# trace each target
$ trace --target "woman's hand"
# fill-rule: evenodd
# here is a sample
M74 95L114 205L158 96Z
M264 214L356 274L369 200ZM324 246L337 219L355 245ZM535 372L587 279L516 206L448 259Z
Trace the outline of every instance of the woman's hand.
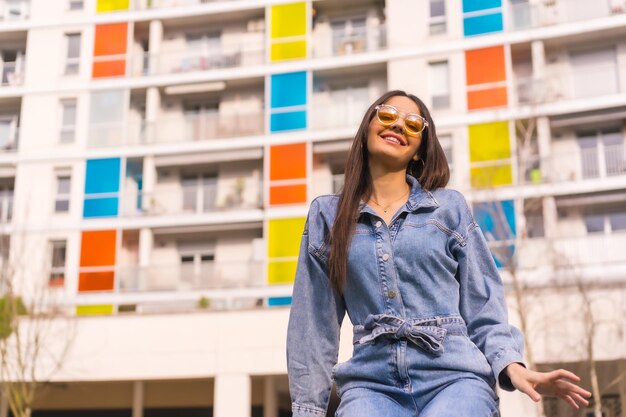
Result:
M559 397L568 403L573 408L578 410L581 405L588 406L589 402L585 399L591 397L591 393L569 381L579 382L580 378L571 372L561 369L549 372L537 372L528 369L518 363L511 363L505 369L512 382L513 386L530 397L533 401L537 402L541 399L541 395Z

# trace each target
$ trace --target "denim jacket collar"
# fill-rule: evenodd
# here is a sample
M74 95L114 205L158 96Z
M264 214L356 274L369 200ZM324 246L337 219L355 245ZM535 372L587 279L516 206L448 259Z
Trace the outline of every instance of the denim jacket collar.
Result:
M407 202L402 209L408 211L412 212L419 208L426 208L439 207L439 204L434 197L431 192L423 189L417 179L411 175L407 174L406 177L407 181L411 186L410 194ZM368 213L376 215L376 212L371 208L362 200L361 200L359 208L359 214Z

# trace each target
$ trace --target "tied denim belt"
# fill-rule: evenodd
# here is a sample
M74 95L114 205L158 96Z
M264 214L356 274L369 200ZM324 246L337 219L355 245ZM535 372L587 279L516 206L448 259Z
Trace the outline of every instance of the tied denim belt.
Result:
M370 314L363 325L355 325L353 329L353 344L363 344L384 336L393 339L406 339L427 352L439 356L444 352L443 341L447 334L466 334L465 322L461 316L449 316L424 319L405 319L387 314L370 315Z

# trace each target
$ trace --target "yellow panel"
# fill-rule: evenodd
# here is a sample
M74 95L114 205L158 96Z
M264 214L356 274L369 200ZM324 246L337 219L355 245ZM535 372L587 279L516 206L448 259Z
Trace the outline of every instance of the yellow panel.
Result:
M286 262L268 262L268 284L277 284L290 283L294 282L296 271L297 265L297 261L290 261Z
M296 3L272 6L271 11L271 36L273 39L286 37L299 36L304 36L306 33L306 2L299 2L301 3Z
M268 252L268 258L291 257L297 257L299 253L300 242L306 218L291 218L287 219L277 219L269 221L268 234L269 237Z
M502 165L498 165L487 167L471 168L471 184L473 188L488 188L512 184L512 170L510 164L506 164Z
M89 306L76 306L76 314L80 316L95 315L109 315L113 314L113 305L93 305Z
M278 61L291 59L295 59L306 58L306 41L302 40L303 41L299 41L280 43L276 43L271 46L271 61Z
M469 126L470 162L487 161L497 159L507 159L511 157L509 130L508 122L498 122Z
M120 10L129 10L129 0L98 0L97 5L97 12L99 13L115 11Z

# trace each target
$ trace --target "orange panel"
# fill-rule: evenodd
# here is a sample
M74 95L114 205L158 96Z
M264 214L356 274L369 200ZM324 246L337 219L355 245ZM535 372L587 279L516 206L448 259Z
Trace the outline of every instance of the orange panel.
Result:
M490 89L467 92L468 110L482 109L487 108L499 107L507 105L507 92L506 87L499 87Z
M113 270L108 272L98 272L80 273L79 275L78 292L89 291L109 291L114 289L114 274Z
M468 51L465 52L466 66L466 81L467 85L471 85L502 81L506 80L504 49L503 45L494 47Z
M96 25L94 52L94 61L92 71L92 77L95 78L115 76L124 76L126 71L125 56L127 49L127 37L128 23L120 23L116 24Z
M306 143L297 143L299 144L281 145L270 147L270 180L297 179L306 178Z
M97 266L115 266L116 238L116 230L108 230L106 231L88 231L82 232L82 237L80 263L80 267Z
M306 203L306 184L298 184L300 185L274 186L270 187L269 203L270 205L293 204L299 204Z
M116 76L124 76L126 72L126 66L125 60L113 60L115 61L94 62L92 70L92 78L96 78Z
M127 37L127 33L128 23L117 23L115 24L109 24L97 25L95 31L95 35L94 56L120 55L126 53Z

